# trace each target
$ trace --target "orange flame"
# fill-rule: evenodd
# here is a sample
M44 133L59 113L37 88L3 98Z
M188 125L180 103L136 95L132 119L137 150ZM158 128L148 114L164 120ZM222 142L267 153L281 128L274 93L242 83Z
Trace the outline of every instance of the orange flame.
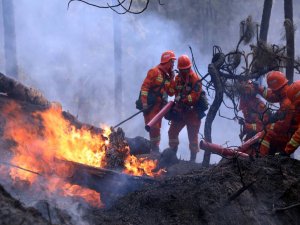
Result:
M55 159L63 159L84 164L90 166L101 168L106 167L106 151L109 145L108 137L111 131L106 126L102 135L94 133L86 127L77 128L64 118L60 108L53 107L44 111L33 113L31 118L23 111L21 106L15 103L9 103L3 110L3 114L6 120L4 136L9 139L15 140L16 144L13 148L14 155L11 161L15 165L38 172L42 174L49 175L54 173L64 177L71 175L72 169L58 163ZM144 175L153 176L159 175L162 171L152 172L156 167L157 162L149 159L139 159L134 156L129 155L129 150L125 149L128 155L125 160L125 173L140 176ZM66 185L55 186L65 190L64 195L73 196L79 196L85 199L93 205L96 203L91 200L95 198L94 191L85 188L81 188L77 185L66 184ZM13 179L27 180L30 184L36 181L37 175L18 169L12 168L10 174ZM100 201L100 197L96 198ZM97 203L98 206L102 204Z
M157 166L157 160L152 160L144 158L142 158L138 159L138 158L132 155L128 155L125 161L125 168L124 172L129 174L137 176L141 176L145 174L149 176L157 176L162 174L163 170L159 170L158 172L153 172L153 171Z

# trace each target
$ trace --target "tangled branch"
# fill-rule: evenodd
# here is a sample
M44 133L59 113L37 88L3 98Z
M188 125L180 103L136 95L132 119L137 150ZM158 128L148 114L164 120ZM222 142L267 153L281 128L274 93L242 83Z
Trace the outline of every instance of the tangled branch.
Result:
M77 1L97 8L106 9L110 9L114 11L115 13L120 14L124 14L128 13L133 14L140 14L144 12L147 9L150 2L150 0L146 0L145 4L142 9L140 9L137 11L133 11L132 8L133 4L133 0L129 0L129 4L127 0L121 0L123 1L117 0L118 4L112 5L108 3L107 2L105 6L97 5L99 4L94 4L84 0L69 0L68 5L68 10L69 8L71 3L75 1ZM161 0L157 0L159 5L163 5L165 4L161 3ZM124 12L117 11L121 8L123 11ZM125 6L127 3L127 7Z

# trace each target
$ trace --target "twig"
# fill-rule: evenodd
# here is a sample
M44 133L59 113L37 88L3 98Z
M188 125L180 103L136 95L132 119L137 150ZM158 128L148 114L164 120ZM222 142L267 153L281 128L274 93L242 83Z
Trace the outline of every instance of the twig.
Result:
M246 190L253 185L256 181L252 181L252 182L245 186L244 186L241 188L235 193L229 197L227 201L226 201L224 205L228 205L229 203L235 199L240 195Z
M287 210L295 207L300 206L300 203L297 203L286 207L278 208L273 208L273 210L271 211L275 212Z
M0 164L6 165L12 167L22 170L32 173L37 175L41 176L43 175L39 173L25 168L19 166L9 163L0 161Z

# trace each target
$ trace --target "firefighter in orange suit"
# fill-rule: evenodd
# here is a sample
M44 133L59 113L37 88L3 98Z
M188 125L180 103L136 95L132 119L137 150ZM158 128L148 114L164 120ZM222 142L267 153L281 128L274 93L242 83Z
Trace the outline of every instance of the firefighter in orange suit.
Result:
M256 92L254 88L253 84L250 80L248 82L241 85L241 92L239 104L239 110L241 110L243 114L245 120L239 121L242 126L243 124L243 128L242 132L241 137L245 136L244 141L246 141L252 137L257 133L263 130L266 123L267 125L268 121L269 113L265 104L261 99L256 96Z
M170 127L168 132L169 138L169 147L175 151L177 150L179 143L178 137L180 132L184 126L187 126L188 137L189 141L189 147L191 154L190 161L195 161L197 152L199 151L198 144L198 135L201 123L201 119L199 118L196 105L199 99L200 95L202 91L202 85L198 75L191 69L192 63L187 55L183 55L178 58L178 65L179 73L171 85L167 93L171 96L175 95L175 102L176 104L173 110L177 111L176 112L176 118L172 118Z
M278 71L272 71L267 74L267 80L268 88L258 87L258 91L268 102L275 103L279 103L280 106L274 117L272 115L271 123L273 119L273 123L269 124L267 128L266 133L261 142L260 148L260 152L261 156L265 156L270 154L270 149L271 145L275 152L279 151L284 148L289 139L288 131L289 131L291 125L293 114L291 108L292 106L290 101L287 96L287 91L289 87L288 82L285 75Z
M170 83L174 77L173 73L173 69L176 57L173 51L166 51L161 55L161 59L160 64L153 68L148 71L146 78L145 78L141 87L141 96L142 106L144 110L144 120L146 124L159 112L167 101L167 97L166 90L169 87ZM151 150L155 152L159 152L160 136L161 120L151 129L150 133ZM152 97L153 95L155 100L150 103L148 102L150 93Z
M287 92L287 95L293 106L293 115L292 131L292 135L289 141L285 147L284 151L286 155L289 155L295 152L298 147L299 147L300 143L300 81L298 80L291 84Z

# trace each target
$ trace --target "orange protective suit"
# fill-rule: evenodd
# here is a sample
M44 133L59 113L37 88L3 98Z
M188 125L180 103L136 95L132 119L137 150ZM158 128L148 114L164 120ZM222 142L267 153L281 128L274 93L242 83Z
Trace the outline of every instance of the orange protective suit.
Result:
M282 114L284 118L278 121L267 126L267 131L261 142L260 150L260 154L263 156L270 154L270 149L273 149L274 152L282 151L285 147L290 138L290 132L293 116L293 108L291 102L287 96L287 91L290 86L286 85L276 92L266 88L259 88L259 93L268 101L274 103L279 102L280 107L277 113Z
M291 139L289 141L285 147L285 153L289 155L293 153L299 147L300 143L300 80L298 80L291 84L287 92L288 97L292 103L294 111L293 112L293 117L291 129L290 131L292 135Z
M191 152L195 154L199 151L198 142L198 135L201 123L201 119L199 118L198 113L195 107L199 99L202 89L202 85L198 76L194 71L190 69L188 73L184 75L180 75L176 76L175 81L171 83L168 93L171 96L175 95L175 99L178 99L178 96L181 96L180 100L176 104L174 110L177 110L178 115L178 119L172 119L170 127L168 132L169 138L169 144L170 148L177 150L179 143L178 137L180 132L184 126L187 126L188 137L189 141L189 148Z
M292 131L295 131L291 133L293 133L292 136L286 145L284 150L287 154L291 155L290 154L294 153L296 149L300 146L300 116L300 112L297 112L297 117L299 117L295 120L297 120L297 128Z
M255 95L242 95L240 99L239 110L241 110L243 114L245 122L243 130L244 135L246 135L244 140L246 141L247 140L254 136L257 132L259 132L263 130L264 126L268 121L268 115L267 108L264 102Z
M148 71L147 75L143 82L141 89L141 100L143 104L147 104L147 99L149 91L157 92L156 103L151 107L149 111L144 112L144 120L146 124L159 112L167 101L168 96L166 92L170 85L170 81L171 77L158 65ZM149 132L152 149L159 150L160 138L161 119Z

